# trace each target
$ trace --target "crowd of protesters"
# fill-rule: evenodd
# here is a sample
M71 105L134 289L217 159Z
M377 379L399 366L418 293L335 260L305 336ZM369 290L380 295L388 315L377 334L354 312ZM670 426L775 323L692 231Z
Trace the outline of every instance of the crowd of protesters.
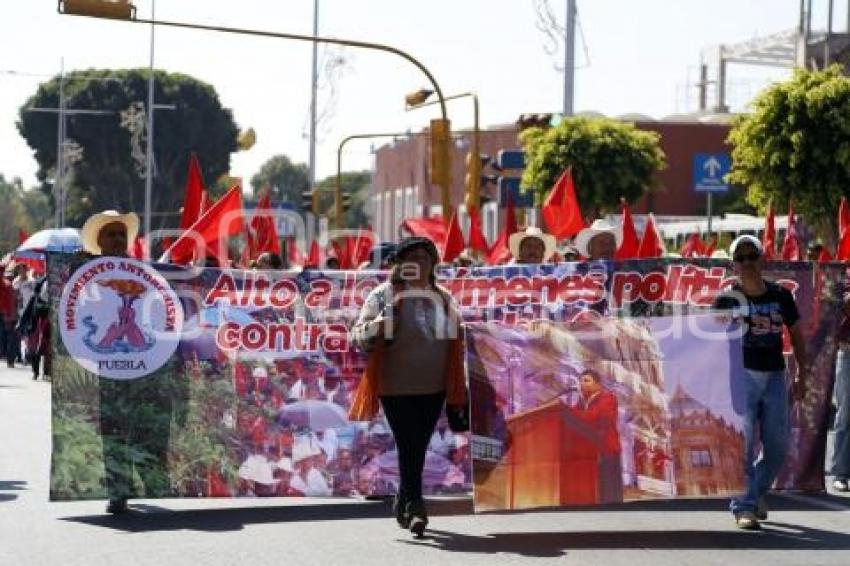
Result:
M407 238L398 246L388 243L377 244L359 269L392 269L391 280L371 294L352 333L356 344L368 353L368 366L359 386L327 372L327 367L298 359L259 365L236 361L233 365L234 387L243 409L236 415L219 415L234 426L241 446L238 494L271 495L361 495L390 490L396 492L395 507L398 524L420 536L429 522L423 500L422 478L428 467L427 455L434 452L447 461L442 486L448 489L469 483L467 436L451 434L440 414L446 404L457 409L467 402L465 386L458 382L461 343L457 332L446 331L447 321L457 320L451 296L436 285L435 269L442 265L436 246L425 238ZM731 507L737 527L756 530L768 514L763 499L784 459L788 440L788 395L798 402L805 396L808 364L800 335L800 316L790 292L762 279L761 270L768 257L760 239L744 235L733 242L728 251L738 281L722 293L713 306L746 324L743 353L747 379L745 494L733 500ZM0 283L0 347L10 368L26 359L33 368L33 379L50 373L44 277L39 278L25 266L6 263ZM584 260L613 260L624 239L621 227L598 219L558 250L554 237L532 226L510 236L511 263L524 264ZM838 331L839 350L835 384L837 411L835 421L836 441L831 463L834 489L847 492L850 470L850 295L845 296L845 316ZM287 406L308 401L331 404L348 413L353 422L341 427L318 428L286 416ZM132 227L125 214L100 224L90 236L99 245L95 255L124 255ZM787 382L781 345L783 326L788 328L794 347L796 374ZM252 268L279 270L292 268L281 255L265 251L252 262ZM451 262L457 268L473 268L483 263L474 252L466 250ZM379 473L395 441L398 467L394 476ZM443 299L427 305L416 296L418 292L435 292ZM330 254L320 267L327 270L339 269L340 259ZM111 513L126 510L126 495L110 502ZM368 424L377 414L378 404L384 409L386 424ZM268 427L264 411L280 416ZM216 258L206 257L198 265L218 265ZM820 257L818 250L809 249L809 258Z

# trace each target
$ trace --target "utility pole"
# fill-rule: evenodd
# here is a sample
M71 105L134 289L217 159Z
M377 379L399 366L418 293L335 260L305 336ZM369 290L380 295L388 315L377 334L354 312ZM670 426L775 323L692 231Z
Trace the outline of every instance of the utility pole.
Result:
M55 219L56 228L60 228L64 226L64 212L60 203L64 202L63 193L62 180L64 144L65 124L64 109L65 105L64 94L64 57L61 59L59 85L58 117L57 136L57 147L56 170L54 184L54 194L56 214Z
M575 67L575 44L576 12L577 8L576 4L576 0L567 0L567 9L565 31L565 49L563 115L567 116L574 115Z
M150 238L151 228L153 166L154 112L155 112L154 97L154 49L155 25L151 24L150 29L150 56L148 90L147 121L146 156L145 169L145 187L144 210L144 233L146 238ZM155 20L155 0L152 0L151 7L151 21Z
M318 69L318 42L314 41L312 45L311 88L310 119L309 148L308 181L309 185L308 189L312 191L315 190L316 178L316 151L317 107ZM319 0L313 0L313 37L319 36L318 35ZM313 224L308 219L308 228Z

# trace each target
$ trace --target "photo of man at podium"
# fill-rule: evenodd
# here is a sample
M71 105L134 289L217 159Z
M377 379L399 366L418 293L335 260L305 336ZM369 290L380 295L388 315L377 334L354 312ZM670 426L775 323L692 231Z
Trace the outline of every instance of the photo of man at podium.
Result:
M594 484L589 491L596 493L596 503L623 502L623 488L620 439L617 427L618 415L618 403L615 394L603 388L601 376L595 370L585 369L579 377L580 398L564 415L568 427L572 433L583 441L576 444L586 446L586 451L577 448L572 454L579 459L583 455L597 462L597 474L589 474L574 480Z

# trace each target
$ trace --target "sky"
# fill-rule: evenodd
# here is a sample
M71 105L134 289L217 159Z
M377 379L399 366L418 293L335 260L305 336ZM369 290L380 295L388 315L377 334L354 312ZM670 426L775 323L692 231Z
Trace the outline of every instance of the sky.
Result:
M433 0L426 2L391 0L319 0L319 35L384 43L407 51L430 69L446 95L471 91L479 94L482 126L513 123L522 112L560 112L563 98L563 75L555 66L563 59L563 43L554 55L547 54L548 37L537 28L537 7L547 4L562 25L567 0ZM657 118L696 109L696 80L702 51L713 45L738 42L797 26L799 0L578 0L579 28L575 100L576 111L598 111L610 116L636 112ZM249 179L270 156L283 153L297 162L307 162L311 50L310 43L157 27L155 38L155 67L188 74L215 86L224 106L232 109L239 128L253 127L258 134L255 147L232 156L230 175ZM150 28L139 24L65 16L56 13L56 0L0 0L0 19L5 23L0 45L0 172L8 179L19 175L27 187L35 183L36 162L14 125L20 107L42 82L58 72L63 58L65 69L145 67L149 64ZM352 134L416 131L437 115L437 107L405 113L404 94L428 85L424 75L406 61L391 54L352 48L320 50L320 60L343 60L330 82L322 72L318 114L325 116L319 126L316 167L318 179L335 173L337 147L341 139ZM313 0L203 0L158 0L154 6L157 19L311 35ZM786 70L732 65L729 70L730 100L735 111L741 109L760 88L789 74ZM372 167L369 141L348 143L343 158L343 170ZM472 126L472 102L464 99L448 103L453 129ZM826 0L815 0L814 28L825 28ZM846 7L838 0L835 29L845 29ZM151 0L135 1L142 18L151 15ZM167 111L161 111L155 119L167 120Z

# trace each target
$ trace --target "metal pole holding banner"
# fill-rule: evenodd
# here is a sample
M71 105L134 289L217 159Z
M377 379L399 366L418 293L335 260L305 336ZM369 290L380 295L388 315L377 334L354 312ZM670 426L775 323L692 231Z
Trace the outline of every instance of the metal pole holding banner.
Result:
M710 236L712 229L712 217L713 213L712 211L713 197L713 193L709 191L707 194L707 231Z

